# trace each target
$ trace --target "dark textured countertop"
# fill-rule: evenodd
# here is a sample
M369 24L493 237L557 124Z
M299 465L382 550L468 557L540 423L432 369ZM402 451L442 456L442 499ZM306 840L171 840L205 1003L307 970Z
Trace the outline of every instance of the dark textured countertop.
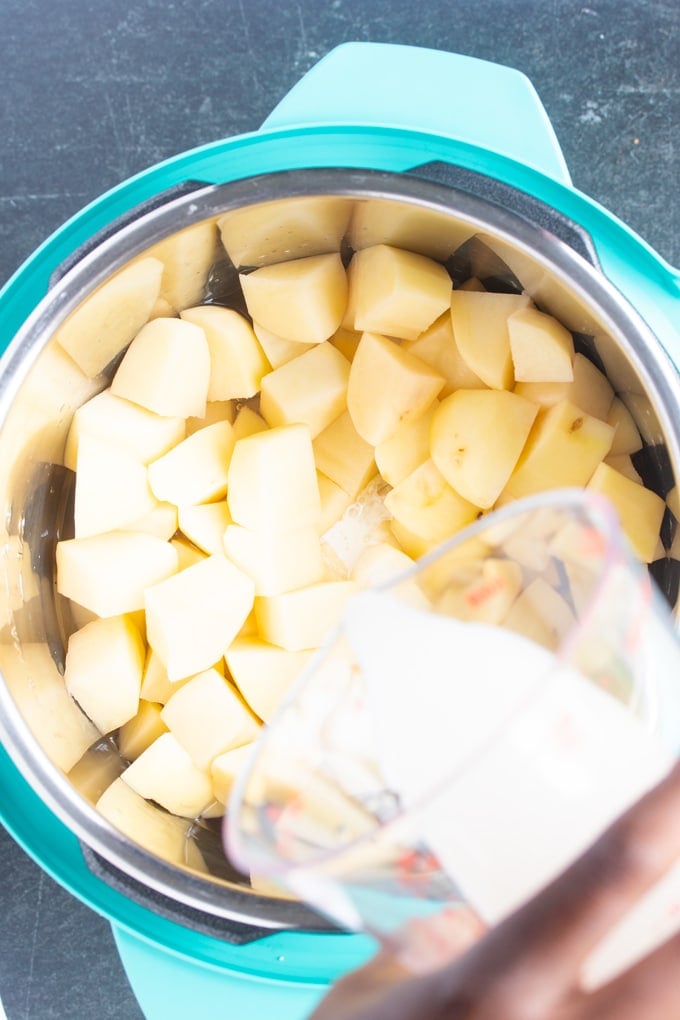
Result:
M168 0L4 0L0 7L0 284L63 221L101 193L143 168L196 145L255 129L308 68L338 43L355 40L405 43L466 53L524 70L537 89L561 143L575 186L625 221L671 263L680 264L677 212L680 63L678 59L680 9L674 0L423 0L418 5L409 0ZM0 993L9 1020L133 1020L141 1014L120 967L108 925L43 874L0 828Z

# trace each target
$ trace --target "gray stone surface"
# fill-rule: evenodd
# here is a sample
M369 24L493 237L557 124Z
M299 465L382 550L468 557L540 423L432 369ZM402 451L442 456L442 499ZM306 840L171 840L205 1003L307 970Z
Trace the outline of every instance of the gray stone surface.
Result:
M214 139L256 129L274 105L313 63L339 43L352 40L407 43L466 53L516 67L528 74L543 101L562 146L576 186L620 217L673 264L680 264L677 211L680 64L677 56L680 9L674 0L421 0L178 0L3 0L0 9L0 281L4 282L37 245L72 214L112 186L159 160ZM134 1020L141 1015L123 974L108 925L55 884L0 829L0 991L9 1020Z

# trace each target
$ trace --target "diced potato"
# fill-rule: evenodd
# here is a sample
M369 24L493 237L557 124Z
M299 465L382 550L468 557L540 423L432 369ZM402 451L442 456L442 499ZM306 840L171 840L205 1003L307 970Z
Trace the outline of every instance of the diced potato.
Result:
M168 541L175 535L178 525L177 507L171 504L157 502L153 509L143 516L125 524L119 525L119 530L136 532L148 534Z
M74 529L76 538L82 538L115 530L123 527L152 512L159 505L148 484L146 466L122 448L107 441L85 434L79 438L74 508Z
M470 369L489 387L495 389L512 389L514 377L508 325L509 316L529 305L529 298L525 295L505 294L486 292L463 291L459 289L453 292L451 299L451 318L455 340L460 353Z
M270 365L252 327L246 318L232 309L215 305L204 305L186 309L181 314L182 319L193 323L203 329L209 346L211 363L210 380L207 397L208 401L219 401L231 399L252 397L259 391L262 377L270 371Z
M614 431L611 426L585 413L568 401L563 401L539 413L516 467L502 494L503 502L546 490L567 486L582 486L587 483L598 465L609 452Z
M160 416L142 407L114 395L109 388L89 400L75 411L68 435L64 455L64 465L77 471L77 455L80 436L84 434L115 444L139 462L146 464L162 455L185 438L185 418Z
M512 313L507 321L515 381L557 382L573 380L574 343L571 333L553 317L533 307L526 306Z
M210 353L204 332L194 324L173 318L157 318L146 324L136 335L125 354L111 383L111 391L114 395L134 402L160 415L186 417L191 416L201 417L205 414L210 375Z
M574 613L563 596L542 578L538 576L520 593L503 621L503 626L514 631L552 651L557 651L565 638L576 624Z
M224 553L224 545L223 540L225 531L232 522L226 501L222 500L218 502L192 506L180 507L178 513L178 523L181 531L194 545L207 554Z
M339 486L320 472L316 472L321 506L320 518L317 530L322 535L340 520L345 511L352 501L351 497Z
M373 447L369 444L357 433L349 413L347 410L315 437L313 447L317 470L336 483L353 499L368 483L377 472Z
M190 861L193 866L199 865L199 853L190 841L188 833L189 824L186 819L171 815L150 803L130 788L123 778L119 778L104 792L96 804L97 810L117 829L142 847L169 862L185 866Z
M162 261L163 271L160 294L175 312L201 301L205 293L209 270L215 261L218 249L217 228L214 220L206 220L176 232L152 247L147 253Z
M427 364L445 378L445 383L440 394L442 398L461 388L467 389L484 388L486 384L470 368L459 352L454 336L450 310L447 306L447 311L442 315L426 330L414 340L405 342L403 348Z
M586 413L606 421L614 395L612 386L602 372L583 354L576 353L573 360L573 380L560 382L517 382L514 388L514 392L543 406L552 406L562 400L567 399Z
M639 484L644 484L642 478L636 469L629 454L610 455L604 458L603 462L633 481Z
M351 579L362 589L375 587L389 581L413 568L415 564L414 560L401 550L386 542L369 545L360 555L352 568ZM427 601L423 594L423 602Z
M479 513L478 507L468 501L451 488L432 460L427 460L390 491L385 498L385 505L399 524L431 545L439 544L476 519Z
M137 713L120 728L117 741L121 755L129 761L135 760L152 743L168 729L161 717L162 704L156 702L140 700Z
M56 552L57 576L57 591L102 617L116 616L144 608L144 592L147 587L170 577L178 568L177 552L170 543L148 534L120 531L116 531L80 539L63 540L57 543Z
M433 323L448 307L452 290L451 277L442 265L425 256L384 244L379 244L356 251L352 259L351 286L351 301L354 311L353 328L358 331L368 331L413 340Z
M227 502L234 522L254 530L286 531L309 525L318 525L320 514L320 502L310 429L302 423L267 430L238 440L234 448L229 469Z
M399 425L394 433L375 447L375 461L382 477L390 486L395 486L410 474L430 457L430 439L433 417L441 402L436 398L426 412L418 418Z
M213 668L198 674L173 695L162 710L161 717L167 727L190 756L194 764L203 771L208 771L213 758L224 752L253 741L258 735L260 726L234 687Z
M253 580L257 597L275 595L314 583L322 579L324 572L324 566L318 529L315 525L284 532L276 532L269 530L253 530L231 523L226 529L223 536L223 549L231 560Z
M235 442L232 424L227 421L221 421L195 432L157 460L148 466L148 478L151 489L157 499L181 507L222 500L226 495L229 466Z
M347 281L344 267L338 253L329 253L265 266L239 277L248 310L253 320L283 339L308 344L317 344L329 338L340 327L347 301Z
M503 622L522 589L523 580L521 567L515 562L488 556L483 560L459 561L457 565L451 561L445 588L436 600L435 607L438 612L450 615L464 621L474 621L497 626Z
M432 460L451 487L469 502L480 508L488 509L493 505L509 479L527 439L538 410L537 405L513 393L501 390L472 390L457 390L441 402L432 419L430 443Z
M205 414L201 417L190 417L186 419L186 435L188 436L206 427L216 423L226 421L233 424L235 416L235 402L231 400L216 400L207 402Z
M267 423L257 412L247 405L243 405L239 410L233 423L234 435L235 440L241 439L258 432L265 431L268 427Z
M261 387L260 406L261 413L268 425L273 427L299 423L307 424L313 439L345 410L350 366L345 357L331 344L322 344L309 349L302 355L264 376Z
M55 335L55 339L87 376L94 377L100 374L118 353L126 347L147 321L160 291L163 263L155 258L147 257L130 264L104 283L66 319Z
M636 555L644 562L652 562L655 556L663 517L666 506L665 501L655 493L620 473L610 466L602 463L596 469L587 485L588 490L600 493L611 501L618 515L622 529L627 537Z
M456 290L479 292L484 292L487 290L478 278L473 276L464 281Z
M65 661L64 681L68 691L103 734L109 733L135 716L138 710L141 682L145 656L145 649L138 630L126 616L115 616L108 618L95 620L70 636Z
M158 656L152 649L148 647L146 656L139 699L164 705L170 698L184 683L188 682L189 677L173 682L169 680L166 669Z
M313 651L290 651L265 642L255 636L237 638L228 649L225 658L230 675L247 703L256 715L265 722L269 722L285 696L299 678L311 659Z
M387 337L371 332L364 332L350 370L347 394L347 406L356 430L365 441L375 446L392 436L401 424L416 419L426 412L436 398L444 383L444 377Z
M354 583L349 581L327 581L271 597L263 597L255 599L255 611L259 631L263 640L291 651L319 648L328 635L332 626L339 622L347 601L356 590Z
M642 439L632 414L620 397L614 397L606 419L609 424L615 428L615 433L610 451L611 455L632 454L642 449Z
M87 750L79 760L67 773L67 777L72 786L90 803L94 805L113 782L117 780L125 766L110 739L102 739Z
M163 663L171 681L208 669L221 657L245 621L253 606L254 588L252 580L224 556L213 555L161 582L147 587L144 593L148 641Z
M246 744L217 756L212 761L210 771L214 794L217 800L223 804L227 805L235 782L242 772L248 759L252 752L253 744Z
M254 332L272 369L275 369L301 355L310 345L302 344L298 342L285 339L266 329L259 322L253 322Z
M49 646L45 641L37 642L23 641L20 646L16 643L0 644L0 665L9 693L43 752L56 767L67 773L101 734L69 695L65 687L63 676L54 663Z
M154 801L175 815L187 818L196 818L213 801L212 784L209 776L195 765L190 756L172 733L166 732L159 737L121 774L121 779L135 792L146 799Z

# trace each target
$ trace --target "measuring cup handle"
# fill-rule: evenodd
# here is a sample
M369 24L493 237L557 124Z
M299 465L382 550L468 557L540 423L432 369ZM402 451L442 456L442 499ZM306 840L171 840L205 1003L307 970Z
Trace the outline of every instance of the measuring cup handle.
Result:
M354 42L337 47L310 69L279 103L263 123L263 128L279 128L322 123L385 126L435 133L493 151L530 166L560 182L570 184L570 176L554 130L533 85L523 73L512 68L465 55L406 45Z

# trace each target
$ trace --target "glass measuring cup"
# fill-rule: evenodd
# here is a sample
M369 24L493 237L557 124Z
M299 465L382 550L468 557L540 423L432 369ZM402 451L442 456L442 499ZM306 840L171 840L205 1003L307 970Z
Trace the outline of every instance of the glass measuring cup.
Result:
M680 745L680 653L670 614L644 568L634 560L608 502L580 490L562 490L519 502L487 515L398 578L355 597L338 627L258 743L257 751L233 792L226 831L228 852L236 864L289 890L348 929L369 931L417 971L434 966L511 912L565 868L622 811L669 771ZM590 983L601 982L674 926L680 895L680 872L640 917L626 919L586 965Z

